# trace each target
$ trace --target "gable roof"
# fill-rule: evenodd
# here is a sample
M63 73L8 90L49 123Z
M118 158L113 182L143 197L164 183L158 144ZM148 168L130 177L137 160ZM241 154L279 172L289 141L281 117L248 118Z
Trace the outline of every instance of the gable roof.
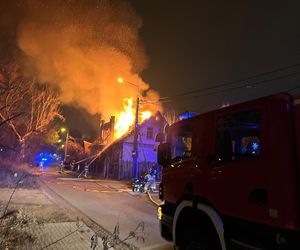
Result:
M158 110L156 113L149 118L145 120L140 124L139 123L139 127L143 127L148 121L152 120L156 117L159 116L160 119L163 119L163 123L164 121L167 125L167 121L166 120ZM119 138L115 140L112 144L115 142L116 142L116 143L121 141L132 135L134 132L135 130L133 125L126 133Z
M103 153L113 146L120 142L121 142L133 134L135 130L133 125L126 133L119 138L113 141L102 153ZM149 118L143 121L139 126L140 127L144 126L146 123L152 119L155 119L156 117L160 117L158 118L163 119L162 122L165 122L163 123L168 124L166 120L158 110L156 113Z

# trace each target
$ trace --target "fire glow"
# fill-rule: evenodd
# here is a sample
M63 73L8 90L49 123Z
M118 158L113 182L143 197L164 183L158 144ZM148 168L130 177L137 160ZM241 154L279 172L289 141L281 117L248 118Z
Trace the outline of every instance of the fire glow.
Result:
M135 116L136 110L133 106L133 98L124 98L123 101L123 111L122 111L116 115L116 122L114 128L114 139L117 139L121 137L133 127L135 122ZM151 111L141 111L139 114L139 123L141 123L146 120L150 118L152 114Z

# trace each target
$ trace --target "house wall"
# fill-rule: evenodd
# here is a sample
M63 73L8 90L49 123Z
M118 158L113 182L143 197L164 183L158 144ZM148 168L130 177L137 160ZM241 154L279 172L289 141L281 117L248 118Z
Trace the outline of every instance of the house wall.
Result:
M138 162L149 162L147 161L153 162L157 162L157 153L156 149L157 149L159 143L155 141L156 136L159 132L161 125L159 121L155 120L155 118L151 118L150 120L144 123L143 124L139 129L138 146ZM125 161L132 161L133 141L134 136L132 133L131 135L127 137L124 139L123 148L123 152L122 159ZM151 127L152 128L153 128L152 138L147 138L147 129Z
M118 179L132 179L132 169L133 161L132 163L133 140L134 136L132 132L131 134L114 144L103 153L100 157L95 167L95 172L98 176L103 178ZM138 148L138 163L139 175L143 175L155 164L158 168L158 176L160 179L160 169L157 165L157 149L159 142L155 142L156 136L166 123L163 119L157 120L153 117L141 125L139 129ZM147 130L151 126L153 129L152 138L147 138Z
M97 159L94 162L91 166L90 169L91 174L98 177L103 178L115 179L119 179L120 172L119 174L121 164L122 148L122 143L117 143L108 149Z
M157 143L150 144L146 144L138 143L138 162L144 162L146 161L157 162L157 153L155 150L155 146L157 149ZM123 145L123 153L122 157L123 161L132 161L132 155L133 147L133 143L128 142L124 142Z
M155 118L151 118L150 120L146 122L139 128L138 147L138 169L139 171L138 175L142 175L149 171L149 170L153 165L157 165L157 148L160 143L155 141L156 136L166 123L161 124L161 121L157 121ZM123 144L122 162L122 166L123 178L127 178L132 177L132 159L133 143L133 139L134 135L132 134L125 138ZM149 127L153 127L153 133L152 138L147 138L147 130ZM158 174L160 178L160 170ZM129 173L131 174L129 177Z

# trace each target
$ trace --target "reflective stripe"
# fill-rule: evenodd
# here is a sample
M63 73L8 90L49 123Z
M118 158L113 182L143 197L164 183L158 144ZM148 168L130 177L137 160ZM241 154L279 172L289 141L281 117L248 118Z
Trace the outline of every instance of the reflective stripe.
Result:
M300 99L295 99L294 101L294 105L299 105L300 103Z
M231 239L231 243L232 242L237 245L241 246L248 249L255 250L262 250L264 249L260 248L244 243L234 239Z

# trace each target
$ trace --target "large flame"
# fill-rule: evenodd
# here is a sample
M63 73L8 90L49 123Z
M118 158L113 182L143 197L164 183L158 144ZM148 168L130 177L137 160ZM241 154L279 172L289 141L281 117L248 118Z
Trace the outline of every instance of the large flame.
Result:
M115 139L119 138L128 131L130 127L134 124L135 117L134 115L133 102L133 98L124 98L123 103L123 111L116 115L116 121L114 129L115 129L114 133L114 137Z
M114 139L117 139L123 136L127 131L134 126L135 120L136 109L134 108L133 107L133 99L132 97L130 98L124 98L123 101L123 111L116 115L116 121L114 129ZM139 114L139 123L141 123L147 119L151 118L152 112L147 110L148 111L141 111Z
M141 121L143 122L145 120L150 118L152 114L152 112L150 111L144 111L142 112L141 113Z

